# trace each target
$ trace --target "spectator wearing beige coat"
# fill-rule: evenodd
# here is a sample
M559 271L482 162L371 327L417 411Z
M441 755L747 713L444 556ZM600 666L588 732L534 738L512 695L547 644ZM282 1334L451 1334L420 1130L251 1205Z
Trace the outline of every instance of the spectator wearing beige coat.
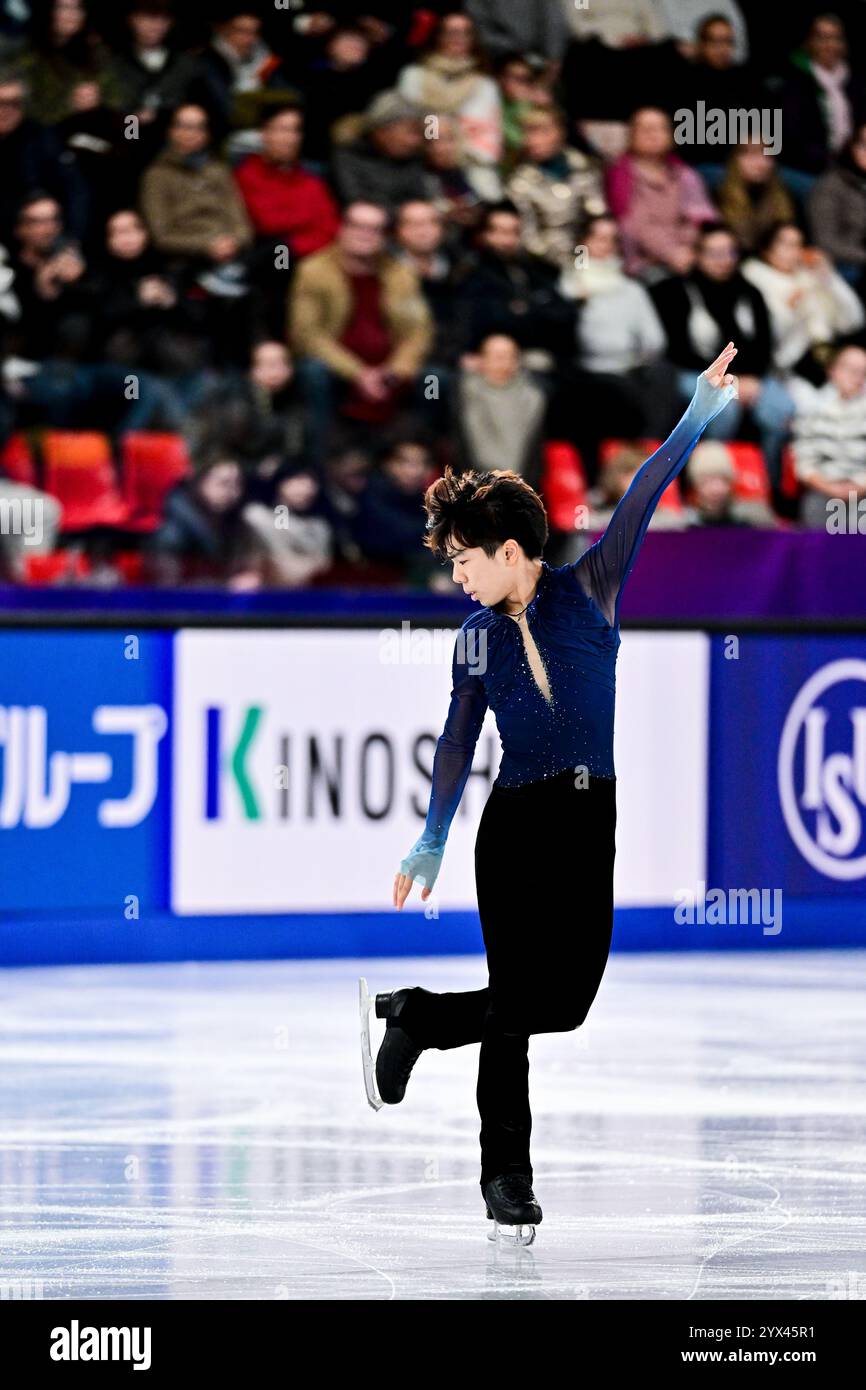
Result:
M409 266L384 252L389 220L386 208L374 203L359 201L347 205L335 243L305 260L296 270L289 302L288 331L292 347L299 356L298 374L310 408L314 453L320 459L329 422L338 404L342 415L366 425L380 425L389 422L417 376L433 342L433 321L416 274Z

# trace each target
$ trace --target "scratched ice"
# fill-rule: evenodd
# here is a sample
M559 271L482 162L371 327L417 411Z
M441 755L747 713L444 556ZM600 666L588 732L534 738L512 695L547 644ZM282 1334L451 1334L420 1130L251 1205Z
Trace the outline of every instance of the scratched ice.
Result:
M482 958L197 964L16 970L0 974L1 1296L233 1299L779 1299L866 1298L866 1010L862 1007L866 952L768 951L725 955L613 956L589 1022L577 1033L534 1037L530 1046L535 1187L545 1213L534 1247L501 1251L489 1244L479 1189L475 1086L478 1046L421 1055L403 1104L373 1113L364 1097L357 1041L357 976L363 972L374 991L418 982L434 989L476 988L486 982Z

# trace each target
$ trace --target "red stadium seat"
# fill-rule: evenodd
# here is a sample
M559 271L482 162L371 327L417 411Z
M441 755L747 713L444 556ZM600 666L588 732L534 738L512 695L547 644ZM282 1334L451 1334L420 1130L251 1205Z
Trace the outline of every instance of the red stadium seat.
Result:
M550 441L545 444L541 489L551 527L560 531L573 531L578 523L577 508L586 504L586 478L580 452L568 441Z
M764 455L760 447L753 443L729 442L727 448L735 469L734 496L741 500L771 503L771 488Z
M143 578L145 557L141 551L118 551L111 556L111 563L121 576L127 585L136 585L142 583Z
M25 583L37 586L66 583L76 583L86 578L90 570L90 566L86 556L78 552L70 550L57 550L46 554L23 554L24 576Z
M658 450L664 441L652 440L636 440L608 439L601 442L599 449L599 463L602 468L622 448L638 448L647 459ZM661 496L658 505L659 510L668 510L674 512L681 512L683 508L679 482L679 477L676 477Z
M36 485L36 466L31 446L26 434L19 432L11 434L0 452L0 476L4 476L15 482L32 486Z
M174 433L130 432L124 437L121 448L123 491L129 514L126 528L138 532L153 532L162 522L165 497L174 485L190 473L191 467L186 445L182 437Z
M48 430L42 436L45 489L59 500L63 508L60 530L64 533L82 531L100 527L123 527L126 521L127 508L117 489L110 441L105 434L86 431L75 432Z

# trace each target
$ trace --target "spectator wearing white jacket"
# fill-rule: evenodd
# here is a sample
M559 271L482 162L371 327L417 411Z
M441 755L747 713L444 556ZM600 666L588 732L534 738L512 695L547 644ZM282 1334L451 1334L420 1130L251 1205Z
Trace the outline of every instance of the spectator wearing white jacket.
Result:
M679 44L684 56L694 58L699 27L709 16L723 18L729 22L734 32L735 40L734 60L738 65L747 62L749 56L747 27L742 10L735 0L653 0L654 7L667 34Z
M782 222L769 229L759 243L757 256L748 258L742 266L742 274L761 292L769 311L773 335L773 368L796 405L806 408L823 378L823 364L829 347L845 336L861 329L866 321L863 306L857 294L835 270L826 255L816 248L804 248L804 234L794 222Z
M486 181L482 196L488 201L495 201L502 197L498 166L503 150L503 110L498 85L485 72L474 23L470 17L460 12L449 12L441 16L434 30L426 53L419 62L405 67L398 76L397 89L405 98L428 116L455 116L459 122L464 164L474 168L476 179L483 171ZM436 138L434 129L424 131L428 138Z
M793 446L795 473L805 488L801 499L800 519L803 525L815 529L824 529L828 522L828 503L833 499L847 500L852 492L858 502L866 495L866 350L848 345L836 354L828 370L828 381L816 394L810 408L798 413L793 422Z
M579 370L598 378L597 387L609 390L620 406L637 407L644 423L630 428L649 437L665 437L676 411L675 374L665 360L666 334L649 292L641 282L625 275L619 253L619 234L616 219L607 214L590 218L584 228L578 258L561 272L558 289L564 297L577 302L576 359Z
M607 0L601 5L576 5L573 0L558 0L564 15L565 22L572 36L581 42L596 39L609 48L620 49L642 44L660 42L668 36L667 27L662 17L657 0Z

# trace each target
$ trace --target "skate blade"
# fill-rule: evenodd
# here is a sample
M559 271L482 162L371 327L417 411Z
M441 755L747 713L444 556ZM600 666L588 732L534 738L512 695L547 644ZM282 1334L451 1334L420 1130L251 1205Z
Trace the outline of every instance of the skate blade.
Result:
M528 1246L535 1242L536 1232L536 1226L528 1223L509 1225L499 1223L493 1218L492 1223L493 1229L487 1232L487 1239L503 1246L523 1247Z
M375 998L370 995L365 977L359 977L359 996L361 1031L361 1046L363 1075L368 1104L377 1111L385 1105L378 1092L371 1046L370 1029L370 1020Z

